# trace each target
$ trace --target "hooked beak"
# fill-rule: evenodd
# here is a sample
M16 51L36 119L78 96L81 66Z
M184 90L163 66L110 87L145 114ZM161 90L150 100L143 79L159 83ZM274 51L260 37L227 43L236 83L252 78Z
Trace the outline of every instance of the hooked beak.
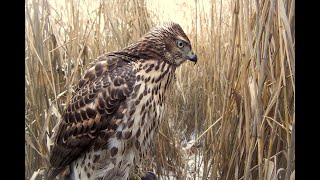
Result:
M197 55L192 51L190 51L188 55L188 59L191 61L193 61L196 65L197 61Z

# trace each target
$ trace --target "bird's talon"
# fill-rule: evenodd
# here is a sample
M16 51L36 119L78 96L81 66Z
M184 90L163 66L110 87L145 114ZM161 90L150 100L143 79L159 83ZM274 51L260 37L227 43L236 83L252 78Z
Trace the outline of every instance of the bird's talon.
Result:
M136 174L133 174L130 179L131 180L142 180L140 176Z

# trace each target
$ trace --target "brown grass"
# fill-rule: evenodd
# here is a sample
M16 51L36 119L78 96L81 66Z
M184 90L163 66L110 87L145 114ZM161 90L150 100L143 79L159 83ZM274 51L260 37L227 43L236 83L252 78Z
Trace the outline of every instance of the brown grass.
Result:
M169 176L179 179L264 179L294 179L295 164L295 13L295 2L291 0L261 0L241 0L219 1L213 0L209 2L195 1L192 7L197 13L185 20L190 26L189 37L198 56L198 62L195 66L191 63L186 63L177 70L177 79L168 95L168 107L160 132L155 138L155 142L145 163L145 169L154 170L161 180ZM25 79L25 126L26 130L25 153L25 177L39 179L47 167L51 130L57 122L70 98L74 87L90 62L103 53L119 49L135 41L162 19L148 11L145 1L112 1L43 1L27 0L26 4Z

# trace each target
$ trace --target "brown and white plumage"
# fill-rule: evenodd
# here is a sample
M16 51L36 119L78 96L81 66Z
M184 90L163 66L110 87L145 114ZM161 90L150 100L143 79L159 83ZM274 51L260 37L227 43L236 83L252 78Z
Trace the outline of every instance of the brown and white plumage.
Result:
M193 52L188 38L177 23L169 23L164 26L154 28L135 43L119 51L105 54L97 58L96 62L88 69L78 85L72 98L65 111L62 119L58 126L50 156L50 169L48 175L49 180L54 178L69 165L71 179L127 179L131 176L134 164L139 165L150 144L154 135L158 130L163 115L165 103L165 92L169 85L178 66L188 59L197 62L197 57Z

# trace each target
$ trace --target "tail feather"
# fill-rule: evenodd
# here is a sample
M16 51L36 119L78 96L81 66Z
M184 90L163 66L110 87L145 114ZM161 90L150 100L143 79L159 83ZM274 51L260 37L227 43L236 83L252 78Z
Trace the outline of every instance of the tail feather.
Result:
M47 174L47 178L45 179L50 180L54 180L59 173L64 169L61 168L50 168Z

